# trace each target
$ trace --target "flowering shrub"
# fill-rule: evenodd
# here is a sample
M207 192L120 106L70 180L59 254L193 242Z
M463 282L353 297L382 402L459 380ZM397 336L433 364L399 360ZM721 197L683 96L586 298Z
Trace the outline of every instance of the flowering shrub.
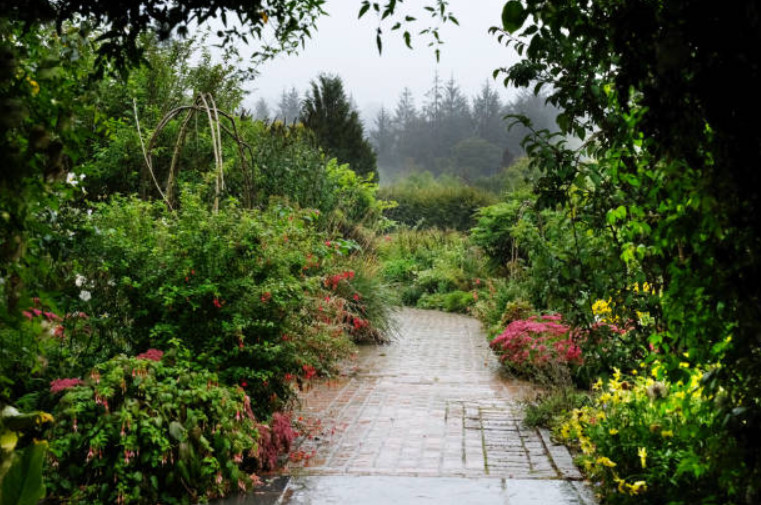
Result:
M68 310L89 312L88 332L71 330L64 323L68 344L57 349L50 361L68 364L57 372L65 376L73 376L116 354L151 348L168 348L180 341L200 367L217 372L222 383L242 385L252 399L252 408L258 417L266 418L281 407L295 391L285 375L302 375L304 363L325 372L350 351L350 331L343 331L342 321L326 320L318 309L332 289L324 281L327 273L338 267L349 241L328 238L318 227L319 213L274 204L265 210L245 210L232 201L218 213L213 213L198 192L188 189L181 196L181 212L170 213L160 204L117 198L100 206L80 224L76 266L68 294ZM92 295L86 303L79 295L84 286ZM155 359L150 350L140 357ZM346 277L335 281L345 284L352 280Z
M172 357L160 357L160 351L152 350L141 357L131 358L120 356L94 368L85 379L63 379L52 386L53 393L63 394L54 411L56 423L51 436L48 479L50 493L73 504L190 503L250 488L258 479L252 470L269 463L262 460L258 443L260 433L247 396L242 389L221 386L213 373L192 371L183 365L166 363Z
M522 375L539 376L546 376L550 370L569 365L579 365L583 362L581 350L572 337L570 327L561 323L562 315L546 315L542 316L532 316L526 319L512 321L503 332L492 340L490 345L499 355L500 361L511 371Z
M684 362L683 367L685 379L675 382L666 381L661 367L657 362L649 372L642 366L641 372L635 370L626 378L617 370L608 381L598 381L594 387L599 392L592 405L574 410L567 421L558 426L554 433L560 440L580 450L579 462L591 478L600 482L607 503L732 503L733 489L723 487L723 482L729 482L732 465L722 466L723 457L731 453L731 443L721 438L718 419L713 403L704 398L702 385L703 371Z

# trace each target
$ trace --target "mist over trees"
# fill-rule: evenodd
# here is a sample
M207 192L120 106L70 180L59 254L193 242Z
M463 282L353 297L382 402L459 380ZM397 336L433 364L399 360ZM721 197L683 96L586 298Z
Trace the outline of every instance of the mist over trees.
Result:
M409 88L403 87L395 104L383 104L374 117L363 125L359 123L358 108L343 88L344 99L357 118L359 126L363 128L362 137L371 145L377 159L377 169L382 183L389 183L415 173L428 172L436 176L449 175L469 184L475 184L500 174L525 153L521 143L530 132L528 127L506 116L526 116L533 130L557 131L556 118L560 111L557 107L547 103L545 94L537 96L523 89L512 100L506 101L500 95L497 86L488 78L477 94L469 98L452 75L444 81L437 72L430 87L418 102ZM296 86L283 90L278 103L271 107L262 97L256 101L253 114L256 119L268 121L280 121L290 124L305 119L305 103L315 103L315 86L301 96ZM329 145L336 136L335 132L321 136L319 142L328 154L337 150ZM370 164L355 161L352 168L359 173L368 173ZM370 152L363 146L363 158L369 160ZM317 83L318 92L324 83Z
M504 102L491 82L487 79L477 95L468 98L452 76L444 82L437 73L419 108L409 88L403 88L392 111L384 106L378 111L370 129L370 139L377 153L379 170L383 181L394 180L414 172L428 171L435 175L452 175L468 183L497 175L521 156L525 154L521 142L530 131L525 125L517 124L510 128L511 120L504 120L507 115L522 115L529 119L532 129L557 131L555 120L560 110L545 102L545 97L522 92L513 100Z

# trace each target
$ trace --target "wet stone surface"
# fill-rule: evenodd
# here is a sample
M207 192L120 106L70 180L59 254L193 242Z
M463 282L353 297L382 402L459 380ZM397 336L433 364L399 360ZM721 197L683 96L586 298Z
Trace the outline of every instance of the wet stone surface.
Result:
M304 435L289 464L295 478L289 486L289 503L343 503L339 493L374 485L393 494L391 482L384 479L352 479L347 477L423 477L444 479L436 483L454 486L459 481L465 490L476 486L504 501L512 493L526 493L535 488L545 489L547 501L536 502L513 498L509 503L579 503L579 485L569 482L581 478L565 448L552 444L547 433L523 426L519 400L535 393L531 384L501 378L498 364L477 321L464 316L404 308L398 315L399 334L393 344L385 346L363 348L348 376L316 384L302 395L297 415L303 424ZM396 479L400 489L427 481ZM427 503L425 496L442 498L432 491L422 494L418 502ZM552 499L553 493L568 496L566 501ZM336 491L328 483L344 482ZM324 480L315 476L331 476Z
M288 467L292 476L281 496L275 489L223 502L238 505L416 504L459 505L465 503L523 505L590 505L595 503L564 446L553 445L546 431L524 428L519 401L536 393L531 384L502 378L496 360L476 319L431 311L404 309L397 316L399 334L392 345L364 347L345 377L318 382L301 395L297 413L302 433Z

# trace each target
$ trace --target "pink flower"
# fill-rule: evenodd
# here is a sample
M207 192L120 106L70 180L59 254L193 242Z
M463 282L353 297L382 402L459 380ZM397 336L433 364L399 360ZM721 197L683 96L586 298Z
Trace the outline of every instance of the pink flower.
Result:
M149 350L136 356L137 360L138 359L148 360L158 362L162 359L164 352L160 350L154 349L149 349Z
M31 321L33 318L34 317L32 313L28 311L23 311L22 314L25 317L29 320Z
M84 385L84 383L81 379L77 378L64 378L51 381L50 385L50 389L51 393L57 393L77 386Z
M272 296L270 292L265 292L261 297L261 301L264 303L268 303L271 299Z

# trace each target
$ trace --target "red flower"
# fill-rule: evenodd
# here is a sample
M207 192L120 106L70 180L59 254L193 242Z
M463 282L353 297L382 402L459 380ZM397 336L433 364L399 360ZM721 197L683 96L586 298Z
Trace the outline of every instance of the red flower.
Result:
M221 308L222 306L222 305L218 299L219 298L214 298L213 303L213 305L217 308Z
M245 388L245 387L249 386L248 385L246 381L242 381L241 383L241 387Z
M325 244L327 247L331 247L331 240L330 242L329 240L325 242Z
M313 366L309 365L303 365L302 368L304 372L304 376L307 381L316 375L316 370Z
M32 313L28 311L23 311L22 314L25 317L29 320L31 321L33 318L34 317Z
M359 294L355 294L354 293L353 298L355 301L359 301L360 300L360 296Z
M264 303L268 303L271 299L271 293L269 292L265 292L261 297L261 301Z

